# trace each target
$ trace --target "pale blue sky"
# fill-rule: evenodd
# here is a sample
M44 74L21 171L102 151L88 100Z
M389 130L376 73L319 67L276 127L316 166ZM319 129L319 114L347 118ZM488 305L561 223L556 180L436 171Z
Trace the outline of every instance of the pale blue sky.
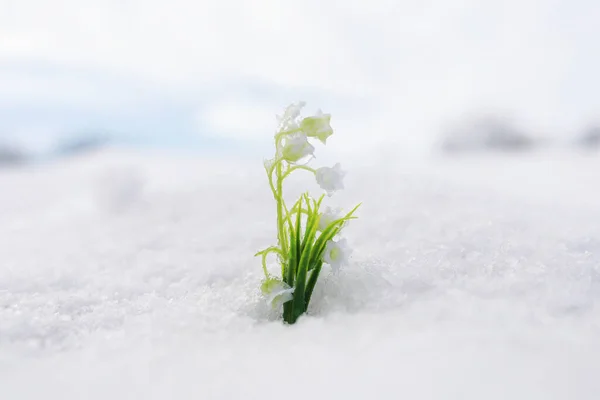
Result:
M320 108L333 114L334 128L346 138L336 145L350 152L394 142L411 151L428 147L441 126L465 113L489 110L515 115L530 131L543 135L571 135L600 116L600 78L600 46L595 38L600 37L600 4L590 0L491 0L441 0L419 1L385 0L308 0L301 2L258 0L189 1L85 0L0 0L0 137L42 149L50 147L57 137L82 130L103 130L117 134L124 142L179 146L221 145L254 148L269 142L275 114L290 101L308 100L307 112Z

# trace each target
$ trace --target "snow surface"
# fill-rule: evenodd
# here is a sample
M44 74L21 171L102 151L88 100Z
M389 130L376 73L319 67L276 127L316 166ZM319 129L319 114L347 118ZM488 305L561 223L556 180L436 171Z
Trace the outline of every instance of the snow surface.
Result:
M347 163L347 190L327 200L346 207L365 202L345 234L354 250L351 264L334 277L325 269L309 314L292 327L282 325L262 302L258 289L261 278L260 262L252 254L274 242L273 206L260 161L253 163L107 151L87 158L73 158L53 165L0 170L0 399L487 399L600 399L600 188L600 156L548 153L441 159L404 165L399 161Z

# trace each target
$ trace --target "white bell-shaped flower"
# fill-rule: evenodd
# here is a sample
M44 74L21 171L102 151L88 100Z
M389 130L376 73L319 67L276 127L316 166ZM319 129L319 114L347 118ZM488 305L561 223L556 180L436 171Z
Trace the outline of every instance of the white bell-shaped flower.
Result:
M318 231L323 231L333 222L341 218L341 208L332 209L331 207L326 207L325 211L320 215L318 227Z
M336 272L344 265L348 263L352 250L348 247L346 239L341 239L337 242L332 240L328 241L325 250L323 257L323 261L331 266L333 271Z
M290 104L285 110L282 116L277 116L277 120L279 124L280 131L284 131L297 128L299 125L297 120L300 115L302 108L307 104L300 100L299 102Z
M318 139L325 145L327 138L333 134L333 130L330 124L331 114L323 114L321 110L318 110L317 114L314 116L304 118L300 123L300 127L305 134L309 137L313 137Z
M285 160L291 163L295 163L309 156L313 155L315 148L308 141L307 136L303 133L295 133L285 137L285 142L281 151L281 157Z
M344 189L343 180L346 172L341 170L341 165L338 163L331 167L322 167L317 169L315 173L316 180L320 187L325 190L330 198L335 191L339 190Z
M293 299L294 288L292 288L288 285L280 280L271 278L263 282L261 289L265 297L266 302L272 307L275 308L281 307L283 304Z

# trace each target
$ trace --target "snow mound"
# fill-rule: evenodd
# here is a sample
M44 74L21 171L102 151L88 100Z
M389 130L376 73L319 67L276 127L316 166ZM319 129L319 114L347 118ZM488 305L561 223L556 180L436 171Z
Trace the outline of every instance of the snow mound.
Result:
M544 176L544 169L529 168L520 185L490 185L487 171L507 168L498 159L479 160L479 168L434 163L409 169L373 166L349 173L345 191L329 200L343 206L365 203L345 234L355 250L351 264L336 275L325 269L308 314L292 327L284 326L260 298L261 263L251 255L274 240L273 204L260 162L250 166L234 160L183 159L105 152L39 169L1 171L0 187L6 188L0 199L0 389L6 398L117 399L359 398L466 399L597 399L600 393L596 372L600 366L600 235L598 202L574 208L569 195L545 197L541 190L526 191L528 178ZM578 179L577 159L551 159L549 164L565 163L562 179ZM585 184L580 195L598 196L597 188Z

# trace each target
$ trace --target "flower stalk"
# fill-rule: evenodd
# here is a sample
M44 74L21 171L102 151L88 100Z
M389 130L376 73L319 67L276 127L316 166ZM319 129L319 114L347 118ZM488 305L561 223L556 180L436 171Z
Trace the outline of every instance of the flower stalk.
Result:
M355 219L354 214L360 204L343 216L339 210L333 211L328 207L324 213L320 209L326 194L330 197L337 191L343 189L343 178L345 174L338 163L333 168L325 167L315 169L300 162L308 158L308 163L316 148L309 142L309 138L316 139L324 144L333 133L330 123L330 115L319 112L314 116L300 119L300 112L305 103L301 102L289 106L279 119L279 128L275 136L275 158L264 162L268 180L276 205L277 244L257 253L262 257L262 265L265 278L261 287L268 303L275 307L283 306L283 320L289 324L295 323L307 310L324 263L329 264L335 272L348 262L350 252L345 239L334 240L341 232L349 220ZM286 206L283 190L284 181L295 171L306 171L313 174L317 183L326 192L317 199L313 199L308 192L302 194L291 209ZM267 257L271 254L275 254L280 265L281 277L273 276L267 268Z

